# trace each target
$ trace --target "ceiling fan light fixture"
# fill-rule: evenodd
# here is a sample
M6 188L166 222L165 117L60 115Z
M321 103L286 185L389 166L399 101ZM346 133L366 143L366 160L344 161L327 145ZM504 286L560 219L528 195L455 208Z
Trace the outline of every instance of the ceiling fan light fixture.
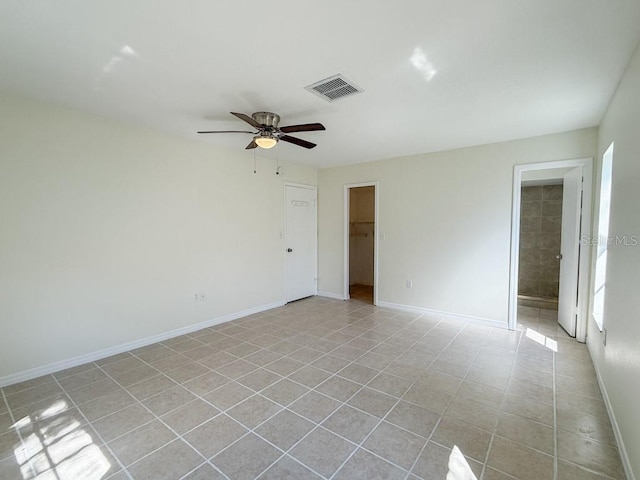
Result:
M254 139L255 143L260 147L265 149L269 149L273 147L278 143L278 139L276 137L270 136L256 136Z
M311 149L317 146L316 144L290 135L288 133L322 131L326 128L320 123L311 123L290 125L279 127L280 116L271 112L254 112L251 117L242 113L231 112L232 115L249 124L256 130L252 131L198 131L199 134L226 133L247 133L253 135L253 139L244 149L251 150L259 147L265 149L273 148L281 140L284 142L308 149Z

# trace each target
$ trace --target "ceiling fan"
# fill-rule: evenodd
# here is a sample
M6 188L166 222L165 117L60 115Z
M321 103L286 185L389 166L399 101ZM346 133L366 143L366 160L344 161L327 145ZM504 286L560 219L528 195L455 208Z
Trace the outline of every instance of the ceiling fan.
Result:
M199 134L220 133L246 133L254 135L253 140L247 145L246 149L253 149L257 147L268 149L273 147L280 141L291 143L309 149L314 148L316 144L288 135L287 133L325 130L325 127L319 123L312 123L279 127L280 116L274 113L268 112L256 112L249 116L241 113L229 112L233 115L253 126L258 131L198 131Z

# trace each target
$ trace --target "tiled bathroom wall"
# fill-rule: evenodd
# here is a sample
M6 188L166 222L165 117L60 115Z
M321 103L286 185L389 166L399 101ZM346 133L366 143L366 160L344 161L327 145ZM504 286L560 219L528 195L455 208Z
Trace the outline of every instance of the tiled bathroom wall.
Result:
M558 299L560 261L555 257L560 253L562 198L563 189L562 185L546 185L522 187L521 206L519 276L518 294L522 296L539 297L547 299Z

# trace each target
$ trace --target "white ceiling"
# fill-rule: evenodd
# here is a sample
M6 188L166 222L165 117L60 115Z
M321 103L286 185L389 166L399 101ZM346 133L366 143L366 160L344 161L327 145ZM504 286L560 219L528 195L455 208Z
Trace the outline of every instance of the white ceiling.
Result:
M295 135L318 144L314 151L283 143L263 154L319 167L326 167L527 137L597 125L640 38L640 2L636 0L461 0L338 1L174 0L1 0L0 5L0 89L127 121L224 147L243 149L252 137L240 134L196 135L197 130L245 130L247 126L228 112L274 111L282 116L281 125L321 121L328 130ZM330 104L303 89L308 85L340 72L366 91ZM414 53L420 60L417 67L411 62Z

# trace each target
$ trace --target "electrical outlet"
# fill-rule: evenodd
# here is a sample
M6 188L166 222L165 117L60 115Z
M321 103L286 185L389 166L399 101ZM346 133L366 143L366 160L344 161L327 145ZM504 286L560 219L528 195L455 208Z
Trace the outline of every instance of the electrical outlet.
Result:
M201 302L205 301L206 297L205 293L203 292L196 292L194 296L194 300L197 302Z
M408 288L412 288L413 284L412 280L406 280L406 287Z

